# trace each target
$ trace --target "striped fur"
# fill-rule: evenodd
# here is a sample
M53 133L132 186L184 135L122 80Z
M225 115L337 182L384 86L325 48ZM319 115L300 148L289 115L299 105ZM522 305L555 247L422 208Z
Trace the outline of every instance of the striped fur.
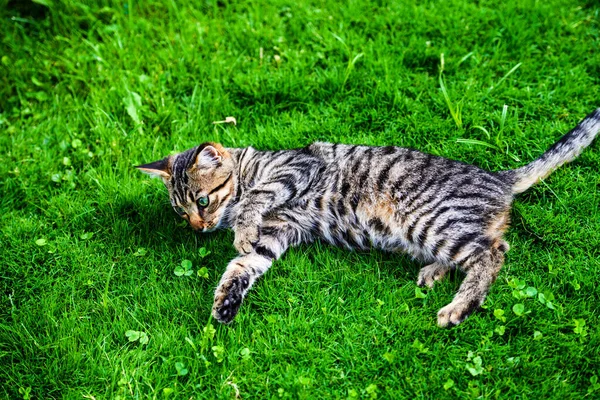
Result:
M457 325L482 304L491 285L497 276L509 247L503 236L509 224L509 212L514 196L545 177L556 168L576 157L582 149L590 144L600 129L600 108L590 115L537 160L519 169L494 173L466 164L404 148L315 143L305 148L270 152L251 148L233 149L210 143L138 168L162 178L168 188L173 206L197 230L205 231L230 227L235 231L234 245L241 255L230 262L215 292L213 316L220 321L228 323L235 317L245 295L253 284L287 248L319 238L337 246L353 249L377 248L388 251L403 251L428 263L419 273L417 285L431 287L450 270L460 268L466 275L453 301L438 312L438 324L443 327Z

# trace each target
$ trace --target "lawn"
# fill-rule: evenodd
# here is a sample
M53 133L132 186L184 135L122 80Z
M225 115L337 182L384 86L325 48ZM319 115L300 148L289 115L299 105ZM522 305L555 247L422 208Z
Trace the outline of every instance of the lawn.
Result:
M232 231L202 235L194 233L171 209L165 187L132 167L210 140L229 146L275 149L298 147L317 141L410 147L494 170L517 168L536 158L600 103L600 5L592 0L416 1L268 1L0 0L0 398L128 399L133 398L496 398L553 399L600 398L600 142L595 142L579 158L517 198L513 209L507 260L481 311L453 330L436 327L436 311L451 301L463 277L457 273L428 291L415 287L420 264L406 256L379 252L348 252L319 242L289 250L253 288L232 325L223 326L210 317L214 289L228 260L235 256ZM238 125L213 123L233 115Z

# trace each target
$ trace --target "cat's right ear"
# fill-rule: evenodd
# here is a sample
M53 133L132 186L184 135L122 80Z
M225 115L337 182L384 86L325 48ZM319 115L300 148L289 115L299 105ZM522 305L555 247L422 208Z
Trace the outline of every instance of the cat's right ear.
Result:
M164 159L147 164L142 165L134 167L154 177L159 177L166 181L170 178L169 157L164 158Z
M223 159L223 156L217 147L221 147L219 145L212 143L210 145L206 145L196 156L195 168L202 169L218 167L221 163Z

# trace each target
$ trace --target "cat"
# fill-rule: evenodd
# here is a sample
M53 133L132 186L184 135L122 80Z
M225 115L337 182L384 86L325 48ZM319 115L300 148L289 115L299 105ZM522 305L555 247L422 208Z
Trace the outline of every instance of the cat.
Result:
M211 142L136 168L162 179L168 190L172 206L196 231L209 232L219 228L233 228L235 233L234 246L240 254L229 263L215 291L212 314L219 322L228 323L234 319L245 296L256 280L290 247L319 238L337 246L362 250L377 248L386 251L402 251L429 263L418 274L417 285L431 287L451 270L457 267L466 274L454 299L437 313L437 322L440 327L456 326L481 306L502 265L510 245L502 238L509 225L509 212L514 197L549 175L553 170L572 160L592 142L600 129L600 108L598 108L536 160L518 169L490 173L475 166L401 147L375 147L317 142L304 148L275 151L259 151L252 148L227 148Z

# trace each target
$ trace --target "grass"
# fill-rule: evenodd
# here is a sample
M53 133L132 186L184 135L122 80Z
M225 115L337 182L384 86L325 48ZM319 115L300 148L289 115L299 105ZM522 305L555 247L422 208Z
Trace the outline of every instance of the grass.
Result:
M463 277L456 275L425 292L414 284L420 265L407 257L374 251L351 253L318 243L290 250L252 290L234 324L223 326L210 319L212 293L228 259L234 256L231 231L199 236L183 225L169 207L165 189L131 167L210 140L233 146L281 149L322 141L411 147L495 170L519 167L540 154L600 103L600 7L593 1L419 1L385 2L253 1L8 1L2 0L0 18L0 398L236 398L327 398L598 398L600 357L600 145L596 142L575 161L517 199L512 215L507 261L482 310L454 330L436 328L436 311L451 300ZM211 124L233 115L239 124Z

